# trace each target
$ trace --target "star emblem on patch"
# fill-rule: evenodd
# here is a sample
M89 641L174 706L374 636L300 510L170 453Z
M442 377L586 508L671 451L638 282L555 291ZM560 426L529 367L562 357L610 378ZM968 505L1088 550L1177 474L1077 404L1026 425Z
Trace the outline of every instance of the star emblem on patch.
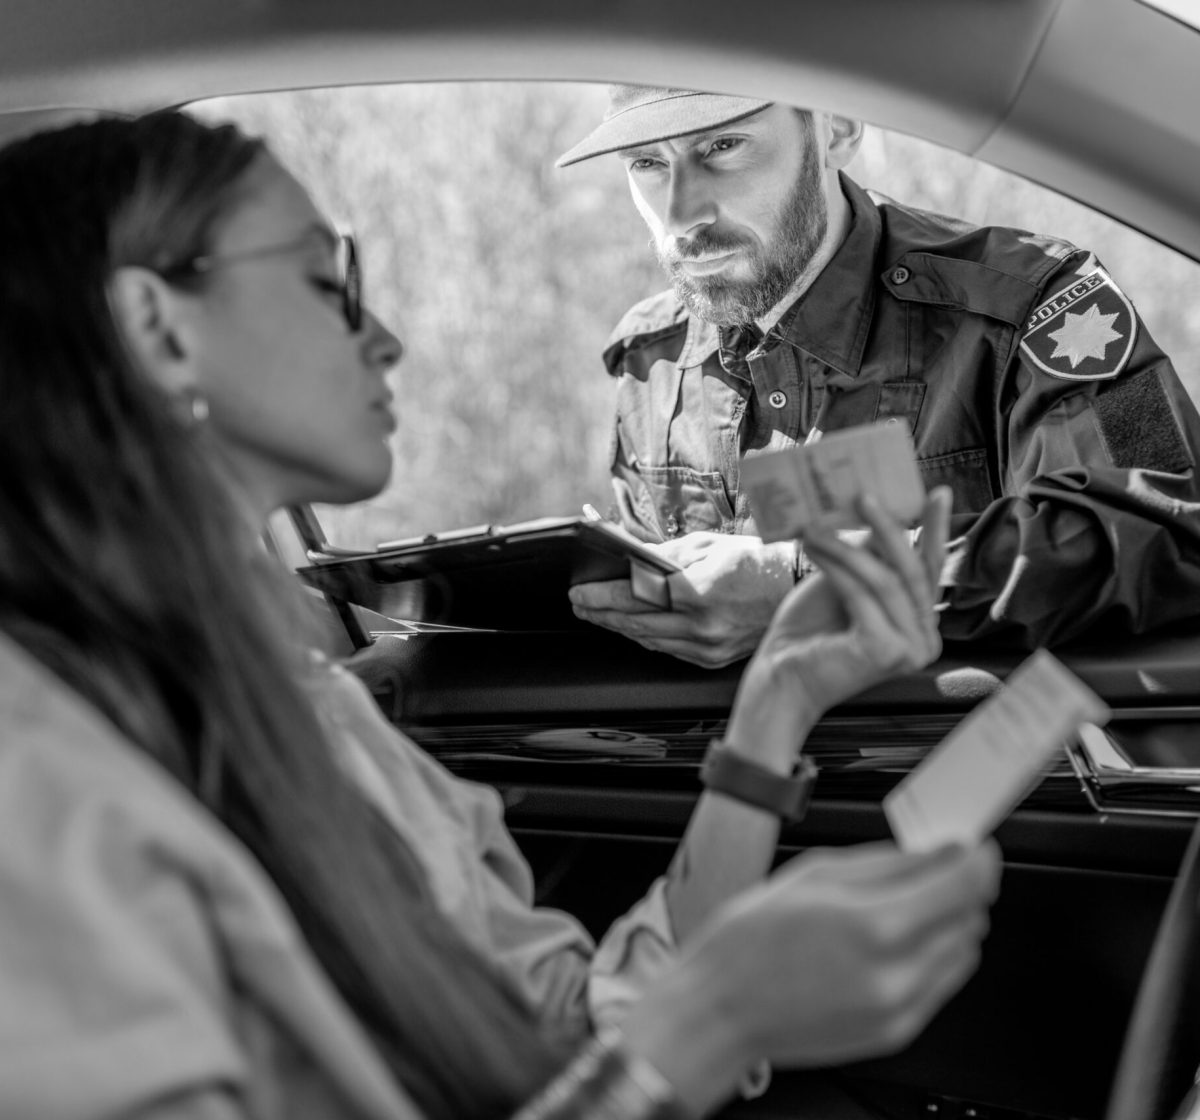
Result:
M1086 358L1104 359L1107 348L1111 343L1120 341L1122 336L1119 332L1112 329L1111 324L1117 317L1117 313L1103 314L1095 304L1079 315L1068 310L1065 314L1066 323L1056 331L1050 333L1049 337L1057 342L1057 347L1051 355L1052 359L1063 358L1068 360L1073 370Z
M1038 368L1051 376L1071 380L1096 380L1116 377L1126 365L1132 352L1137 328L1137 320L1131 304L1103 269L1095 269L1048 298L1030 316L1021 345L1024 355Z

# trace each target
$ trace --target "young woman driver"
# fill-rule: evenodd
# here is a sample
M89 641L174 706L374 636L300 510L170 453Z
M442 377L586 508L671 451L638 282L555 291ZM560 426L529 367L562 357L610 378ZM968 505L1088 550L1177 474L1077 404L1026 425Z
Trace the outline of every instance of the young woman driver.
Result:
M255 140L172 113L41 133L0 151L0 850L0 1114L25 1120L136 1117L581 1117L697 1116L720 1105L754 1064L823 1065L895 1049L912 1037L973 970L999 873L994 847L907 857L888 845L803 855L764 881L779 829L776 814L720 791L702 794L673 869L597 948L569 916L532 907L530 873L504 830L495 792L455 780L386 724L358 681L302 648L279 620L296 616L292 589L259 548L262 519L281 504L358 501L383 487L391 466L392 397L383 377L401 356L400 342L361 305L356 262L300 187ZM932 602L947 511L936 497L927 509L921 549L869 504L870 551L827 539L810 544L824 572L797 588L746 670L725 748L762 770L788 775L806 732L823 710L887 674L927 662L939 649Z

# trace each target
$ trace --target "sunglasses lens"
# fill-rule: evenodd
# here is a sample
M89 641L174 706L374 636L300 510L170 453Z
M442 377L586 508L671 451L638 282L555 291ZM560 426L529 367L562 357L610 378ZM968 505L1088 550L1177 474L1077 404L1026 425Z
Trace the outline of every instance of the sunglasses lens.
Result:
M343 236L341 240L344 305L344 312L347 323L351 331L358 331L362 325L362 302L361 277L356 246L352 236Z

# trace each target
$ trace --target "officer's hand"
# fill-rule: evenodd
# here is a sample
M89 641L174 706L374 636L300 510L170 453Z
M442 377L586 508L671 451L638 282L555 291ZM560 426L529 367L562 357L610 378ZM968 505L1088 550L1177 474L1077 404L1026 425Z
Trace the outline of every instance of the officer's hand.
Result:
M624 635L643 645L707 668L718 668L751 654L768 625L775 610L793 586L794 545L787 543L764 545L757 537L699 532L652 546L684 570L669 577L672 611L662 611L634 598L627 580L577 585L569 592L576 616Z
M998 894L1001 867L998 848L990 840L977 849L947 848L921 855L903 853L890 844L871 844L833 850L813 850L787 863L762 885L734 898L688 948L686 962L708 973L702 983L716 983L723 994L718 1000L750 1043L749 1054L785 1066L824 1066L891 1052L908 1044L976 969L988 923L987 910Z

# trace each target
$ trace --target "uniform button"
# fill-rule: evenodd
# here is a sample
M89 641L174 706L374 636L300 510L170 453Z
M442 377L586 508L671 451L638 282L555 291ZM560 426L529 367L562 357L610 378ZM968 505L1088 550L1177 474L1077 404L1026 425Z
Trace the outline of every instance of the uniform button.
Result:
M666 518L665 527L668 534L673 537L678 535L679 531L679 524L675 516L672 514Z
M901 285L905 283L909 280L911 275L910 270L903 266L898 266L891 272L891 279L894 284Z
M781 409L785 407L787 403L787 397L785 393L777 389L769 394L768 401L771 406L776 409Z

